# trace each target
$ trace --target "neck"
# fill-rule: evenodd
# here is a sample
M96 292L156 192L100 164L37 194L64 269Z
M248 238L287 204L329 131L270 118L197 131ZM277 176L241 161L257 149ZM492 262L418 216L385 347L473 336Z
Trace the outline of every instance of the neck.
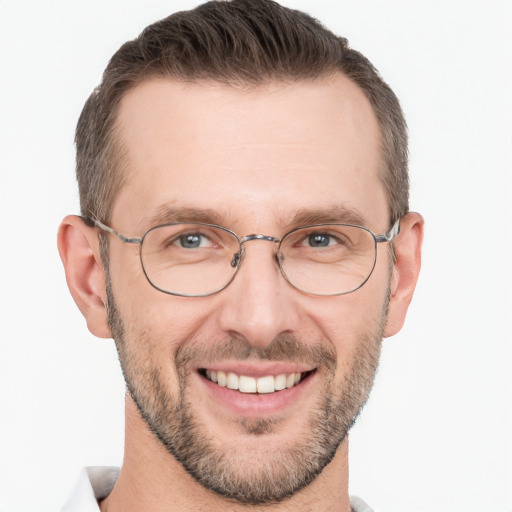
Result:
M274 512L294 510L301 511L350 512L350 506L348 492L348 444L347 439L340 445L334 458L314 481L296 494L280 503L261 506L239 504L218 495L200 485L166 450L159 441L148 429L131 399L127 397L126 412L126 431L124 460L118 480L111 494L100 503L101 512L132 512L149 509L153 512L195 512L199 510L208 510L212 512L223 512L227 509L234 512L257 511Z

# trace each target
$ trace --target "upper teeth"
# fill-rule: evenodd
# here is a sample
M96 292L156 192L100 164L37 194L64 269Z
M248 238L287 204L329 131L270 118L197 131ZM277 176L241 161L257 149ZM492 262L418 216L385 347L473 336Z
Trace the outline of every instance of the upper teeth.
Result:
M206 374L207 378L222 387L226 387L233 390L237 390L243 393L270 393L292 387L301 381L301 373L280 374L275 376L269 375L258 378L242 375L238 375L232 372L217 371L211 370L206 370Z

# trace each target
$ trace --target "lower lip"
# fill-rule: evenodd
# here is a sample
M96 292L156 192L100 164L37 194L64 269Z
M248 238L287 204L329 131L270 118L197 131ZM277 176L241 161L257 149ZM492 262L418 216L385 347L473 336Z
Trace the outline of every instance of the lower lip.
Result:
M196 374L208 391L212 398L236 414L248 417L259 417L265 415L270 415L281 412L290 407L298 403L301 396L312 384L316 376L316 371L306 377L298 384L291 388L271 393L244 393L224 387L219 386L200 374Z

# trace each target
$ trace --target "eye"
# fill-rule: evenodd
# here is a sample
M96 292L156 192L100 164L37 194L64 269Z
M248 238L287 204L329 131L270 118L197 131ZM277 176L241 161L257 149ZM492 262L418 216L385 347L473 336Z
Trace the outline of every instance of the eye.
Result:
M316 232L311 232L307 234L299 245L305 247L316 248L320 248L336 246L341 246L346 245L346 239L342 233Z
M346 251L354 248L359 242L357 237L361 238L360 231L364 234L367 233L357 226L341 225L323 225L306 227L295 230L286 235L281 246L281 250L285 250L294 248L301 251L318 252L327 251Z
M210 239L206 236L200 233L186 233L177 237L177 238L174 242L174 244L186 249L191 249L208 247L212 247L212 243Z
M333 236L327 233L312 233L304 240L303 245L307 245L314 248L317 247L327 247L336 243L337 242Z

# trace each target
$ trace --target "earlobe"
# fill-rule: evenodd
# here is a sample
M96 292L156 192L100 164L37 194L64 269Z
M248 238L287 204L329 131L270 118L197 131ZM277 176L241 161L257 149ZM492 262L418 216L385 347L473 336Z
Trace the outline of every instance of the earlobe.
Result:
M399 332L403 325L409 305L412 299L421 266L421 249L423 238L424 221L421 215L410 211L401 221L401 229L394 245L396 260L392 273L390 285L390 298L388 314L384 334L386 338Z
M58 235L58 247L60 256L64 266L68 287L76 303L86 320L88 328L93 335L103 338L110 338L111 334L108 322L107 311L104 305L106 303L105 276L100 256L98 235L95 229L86 225L82 219L77 216L71 215L64 218L59 228Z

